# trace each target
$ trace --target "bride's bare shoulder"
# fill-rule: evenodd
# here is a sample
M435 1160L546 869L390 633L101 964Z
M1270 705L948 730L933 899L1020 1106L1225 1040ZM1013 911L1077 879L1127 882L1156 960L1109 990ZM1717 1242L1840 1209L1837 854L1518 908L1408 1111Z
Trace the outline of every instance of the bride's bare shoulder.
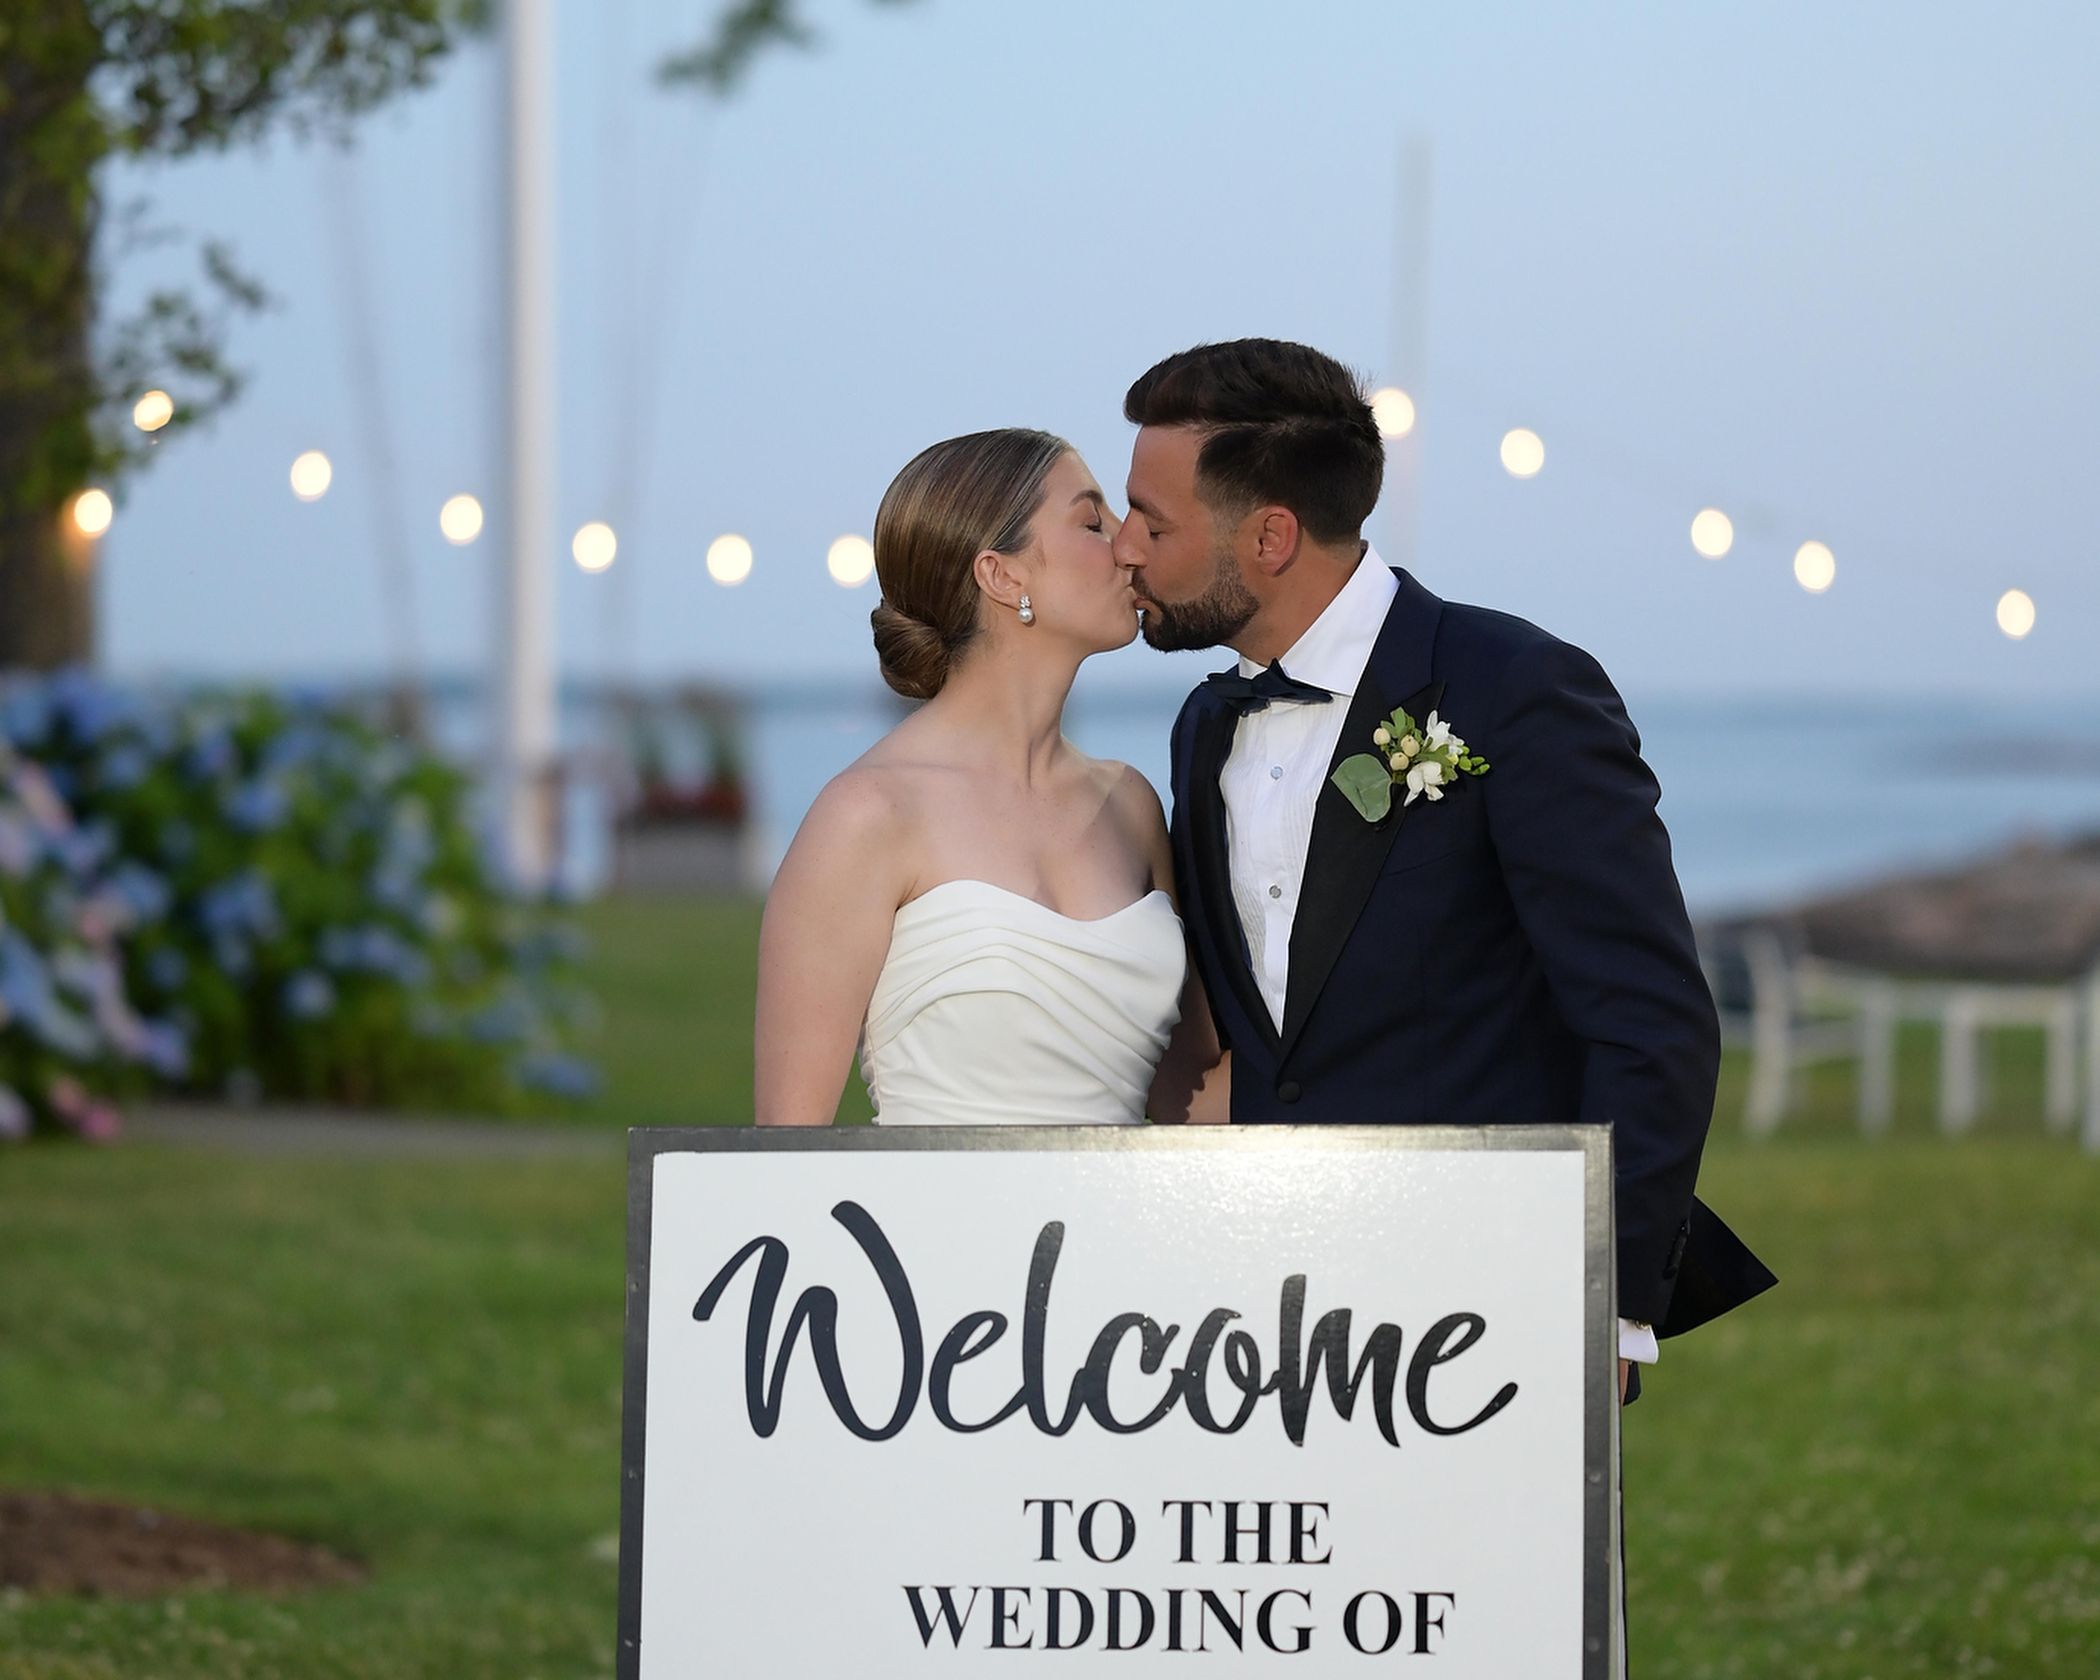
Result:
M863 758L831 777L813 801L796 836L798 846L806 840L865 847L899 841L908 833L917 803L910 777L893 766Z
M1086 758L1083 762L1100 795L1120 811L1139 819L1160 814L1162 810L1159 794L1150 779L1134 767L1121 761L1102 758Z
M1096 793L1116 823L1131 842L1149 852L1156 838L1163 841L1168 827L1159 794L1150 780L1132 765L1111 759L1084 759L1083 763Z
M930 761L892 733L830 779L813 802L797 834L796 845L801 848L806 841L827 851L840 847L867 855L900 855L914 845L926 812L938 804L944 767Z

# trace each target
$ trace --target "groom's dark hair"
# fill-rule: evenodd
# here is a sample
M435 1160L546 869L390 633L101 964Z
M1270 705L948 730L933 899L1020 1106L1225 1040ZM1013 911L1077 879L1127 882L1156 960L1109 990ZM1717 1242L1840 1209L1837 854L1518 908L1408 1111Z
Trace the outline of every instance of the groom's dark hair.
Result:
M1255 506L1273 504L1291 508L1309 537L1326 544L1356 539L1376 504L1384 478L1384 448L1362 381L1333 359L1305 345L1271 339L1252 338L1191 348L1158 362L1130 387L1123 408L1127 419L1138 426L1190 426L1205 432L1197 463L1197 489L1215 511L1236 518Z

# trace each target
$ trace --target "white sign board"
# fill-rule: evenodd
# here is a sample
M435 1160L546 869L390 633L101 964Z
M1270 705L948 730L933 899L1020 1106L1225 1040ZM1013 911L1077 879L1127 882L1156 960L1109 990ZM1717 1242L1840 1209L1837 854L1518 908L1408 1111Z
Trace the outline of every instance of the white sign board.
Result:
M905 1128L838 1131L638 1131L633 1135L620 1650L622 1680L941 1676L1005 1671L999 1657L1024 1650L1046 1676L1252 1675L1355 1676L1398 1661L1447 1677L1597 1680L1616 1671L1610 1599L1616 1440L1609 1134L1599 1128L1260 1127L1256 1128Z

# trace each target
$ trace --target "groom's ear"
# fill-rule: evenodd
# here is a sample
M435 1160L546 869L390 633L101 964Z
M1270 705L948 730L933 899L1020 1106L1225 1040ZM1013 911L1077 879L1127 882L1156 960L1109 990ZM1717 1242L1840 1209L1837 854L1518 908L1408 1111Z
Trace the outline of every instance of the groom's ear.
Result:
M1280 576L1296 559L1302 546L1303 532L1296 514L1286 506L1268 506L1255 509L1248 516L1255 544L1253 564L1266 577Z

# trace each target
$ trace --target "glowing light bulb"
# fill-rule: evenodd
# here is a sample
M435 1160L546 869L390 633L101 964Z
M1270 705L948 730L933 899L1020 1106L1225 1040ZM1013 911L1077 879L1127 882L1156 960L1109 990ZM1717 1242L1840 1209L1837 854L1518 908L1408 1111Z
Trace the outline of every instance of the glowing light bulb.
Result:
M871 543L858 535L845 535L833 542L827 554L827 569L833 580L843 587L857 587L865 583L874 572L874 555Z
M1803 543L1797 551L1793 564L1794 574L1801 587L1808 592L1819 594L1829 589L1834 580L1836 567L1834 555L1828 546L1818 541L1811 540Z
M1412 431L1416 420L1416 407L1411 397L1404 390L1390 386L1379 389L1372 395L1371 404L1374 421L1381 435L1388 440L1405 437Z
M290 485L296 497L304 502L312 502L321 498L332 484L332 464L327 456L319 450L303 452L295 459L290 470Z
M1512 476L1521 479L1531 479L1542 469L1545 453L1542 441L1535 432L1527 428L1515 428L1506 433L1501 441L1500 450L1501 463Z
M706 552L706 569L716 582L725 586L741 584L751 573L754 556L750 543L740 535L729 533L715 538Z
M480 535L484 525L484 514L480 502L470 494L460 494L448 499L440 510L439 520L441 531L448 541L457 546L469 545Z
M587 573L601 573L612 564L617 552L617 540L613 528L601 521L591 521L579 528L572 540L572 554L578 566Z
M164 427L174 416L174 402L164 390L155 389L145 393L136 401L132 414L134 425L143 432L151 433Z
M1717 559L1726 555L1732 547L1734 532L1732 523L1728 517L1717 509L1707 508L1700 511L1691 522L1690 532L1692 544L1699 554L1710 559Z
M2036 620L2036 607L2031 597L2021 589L2012 589L2005 592L1998 601L1996 609L1996 622L2002 633L2010 639L2017 640L2024 638L2033 630Z
M77 494L70 503L69 514L77 530L88 537L99 537L107 531L113 521L114 504L107 492L99 488L88 488Z

